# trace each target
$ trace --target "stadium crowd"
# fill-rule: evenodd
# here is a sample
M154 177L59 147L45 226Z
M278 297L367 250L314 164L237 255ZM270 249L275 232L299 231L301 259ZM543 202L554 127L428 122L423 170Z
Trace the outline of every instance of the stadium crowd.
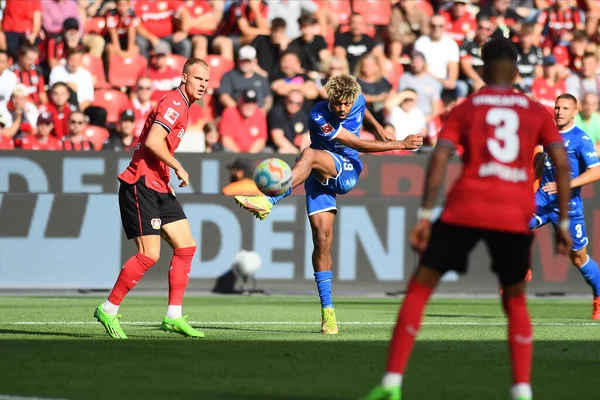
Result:
M359 79L369 109L380 123L400 139L420 131L427 135L427 144L433 147L444 116L468 94L481 88L481 46L493 35L509 36L519 49L519 76L514 90L522 90L552 110L556 96L568 91L581 101L577 124L600 144L599 94L600 2L590 0L267 0L1 0L0 65L0 149L60 150L87 151L104 150L131 151L152 106L166 92L179 84L182 65L189 56L205 58L211 67L211 80L205 97L191 106L189 126L179 151L206 152L262 152L297 153L310 144L306 114L315 102L326 97L324 85L329 77L349 71ZM372 135L373 126L364 125L362 136Z

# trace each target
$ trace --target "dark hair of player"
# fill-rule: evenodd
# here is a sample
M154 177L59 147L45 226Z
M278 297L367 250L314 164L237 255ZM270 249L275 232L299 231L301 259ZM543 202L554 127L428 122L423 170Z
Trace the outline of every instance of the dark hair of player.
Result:
M481 54L484 63L483 72L483 78L486 84L497 85L511 85L517 73L517 60L518 56L515 46L512 41L504 38L496 38L490 40L483 46Z
M563 99L568 100L574 103L575 107L577 106L577 98L572 95L568 93L566 93L559 95L556 99L556 101Z

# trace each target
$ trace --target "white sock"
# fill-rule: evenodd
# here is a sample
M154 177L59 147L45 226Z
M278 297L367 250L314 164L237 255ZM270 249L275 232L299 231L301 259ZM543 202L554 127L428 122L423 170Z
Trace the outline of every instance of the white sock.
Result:
M108 314L111 315L115 315L118 313L119 305L116 305L107 300L106 300L103 305L103 311Z
M525 398L528 399L532 399L532 389L530 384L524 383L519 383L521 384L516 384L512 386L511 390L512 398L515 399Z
M403 375L399 373L395 373L387 372L384 376L382 381L382 385L386 388L391 388L399 386L401 386Z
M174 319L182 317L182 306L180 305L168 305L167 311L166 314L167 318L172 319Z

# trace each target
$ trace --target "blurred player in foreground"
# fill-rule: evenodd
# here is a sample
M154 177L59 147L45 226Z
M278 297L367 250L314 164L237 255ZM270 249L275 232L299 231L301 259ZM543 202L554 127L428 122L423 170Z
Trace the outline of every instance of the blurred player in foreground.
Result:
M396 141L395 136L388 133L365 108L365 98L361 92L361 87L353 76L343 74L329 79L325 87L329 100L317 103L310 112L309 123L311 146L303 150L292 170L292 187L283 195L274 197L264 196L235 196L236 202L262 220L266 218L275 204L291 193L293 188L305 182L307 211L312 231L314 247L312 258L315 279L321 301L323 334L337 334L338 330L336 318L331 298L332 274L332 262L330 250L332 242L334 217L337 212L336 203L336 195L346 194L357 184L362 168L359 152L369 153L401 149L418 149L423 143L423 137L419 135L410 135L402 141ZM364 118L376 128L380 141L360 139L360 131Z
M571 172L570 180L571 195L568 213L570 218L570 225L569 230L573 244L569 256L574 266L578 268L585 280L592 289L594 298L593 303L592 319L600 321L600 271L596 262L587 254L586 249L588 242L586 231L584 215L584 205L581 196L581 186L600 180L600 162L592 141L584 131L574 125L574 118L577 112L577 101L575 97L569 94L562 94L556 99L554 111L555 120L564 140ZM546 153L537 153L534 162L536 169L536 178L540 178L540 186L536 193L536 201L537 209L530 221L530 229L536 229L550 222L555 229L558 224L559 218L557 211L557 188L555 180L555 166L548 158Z
M173 155L185 133L188 122L188 111L191 103L203 97L209 78L209 65L201 59L191 58L184 64L179 87L167 93L151 111L147 118L131 162L125 171L120 175L119 204L122 222L127 238L135 240L138 252L126 262L107 300L96 308L94 316L104 326L111 337L119 339L127 338L120 325L119 307L124 297L140 280L148 269L156 263L160 256L161 236L174 250L169 270L169 299L167 311L162 323L163 330L191 337L204 337L203 333L190 326L182 312L182 303L196 247L188 221L169 183L171 167L181 182L180 187L188 186L189 175Z
M483 79L488 85L452 110L445 121L427 172L420 219L410 235L410 244L422 254L421 262L410 283L393 334L386 373L381 384L366 396L365 400L400 400L402 379L418 332L425 306L444 273L451 269L464 274L467 269L467 256L481 239L485 242L491 255L493 271L497 274L503 290L503 307L508 319L508 338L513 374L512 398L520 400L532 400L530 381L533 343L532 328L526 304L524 279L529 266L533 235L527 226L531 213L535 208L532 187L531 155L536 145L542 143L555 163L558 189L559 227L556 231L556 251L566 255L571 244L568 231L569 167L562 139L551 117L543 107L523 94L513 91L512 84L517 74L517 55L512 43L505 39L493 39L484 45L481 56L484 62ZM464 167L461 175L448 194L441 218L431 225L432 209L444 177L446 168L455 146L464 145Z

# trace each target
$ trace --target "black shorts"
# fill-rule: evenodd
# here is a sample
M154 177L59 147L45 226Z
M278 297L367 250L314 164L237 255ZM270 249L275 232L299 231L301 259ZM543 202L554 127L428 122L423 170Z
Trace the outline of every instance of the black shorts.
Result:
M438 220L432 226L430 242L423 256L422 264L443 273L452 270L462 274L467 273L467 258L471 251L481 239L485 242L492 260L492 270L498 275L500 282L504 285L513 284L524 280L531 263L531 250L533 239L533 235L472 228L444 223Z
M146 187L145 178L142 177L139 181L134 184L129 184L120 180L119 197L119 205L123 227L128 239L146 235L160 235L162 226L179 220L186 219L184 211L175 196L169 193L161 193Z

